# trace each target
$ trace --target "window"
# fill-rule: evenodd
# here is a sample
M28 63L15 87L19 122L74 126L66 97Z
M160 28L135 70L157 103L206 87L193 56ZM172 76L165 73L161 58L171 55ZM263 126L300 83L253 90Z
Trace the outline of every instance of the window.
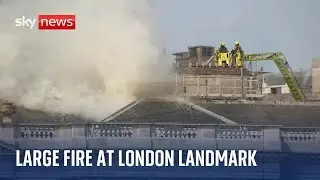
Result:
M281 94L281 87L273 87L275 88L271 88L271 94Z

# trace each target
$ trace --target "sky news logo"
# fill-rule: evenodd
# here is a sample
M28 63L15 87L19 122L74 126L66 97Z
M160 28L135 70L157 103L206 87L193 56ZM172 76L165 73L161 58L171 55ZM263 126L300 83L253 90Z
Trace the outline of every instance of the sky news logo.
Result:
M75 30L76 26L76 16L74 15L38 15L38 18L32 18L24 16L15 19L15 26L18 27L22 27L32 29L34 29L36 25L38 25L38 29L41 30Z

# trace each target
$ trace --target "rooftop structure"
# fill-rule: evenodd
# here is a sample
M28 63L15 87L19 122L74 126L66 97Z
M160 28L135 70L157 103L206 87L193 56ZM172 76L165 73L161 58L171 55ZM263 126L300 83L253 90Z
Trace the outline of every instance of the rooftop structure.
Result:
M312 64L312 85L313 95L318 99L320 99L320 57L316 58L314 58Z
M194 104L185 102L158 100L144 100L110 120L109 123L163 123L186 124L229 124L229 120L238 124L259 125L280 125L292 127L296 126L297 127L320 127L320 123L319 119L320 115L320 107L315 105L290 105L268 104L235 104L207 103L204 101L196 101ZM214 115L208 113L208 111L214 113ZM221 116L221 117L215 116L217 115ZM225 119L221 119L222 116Z

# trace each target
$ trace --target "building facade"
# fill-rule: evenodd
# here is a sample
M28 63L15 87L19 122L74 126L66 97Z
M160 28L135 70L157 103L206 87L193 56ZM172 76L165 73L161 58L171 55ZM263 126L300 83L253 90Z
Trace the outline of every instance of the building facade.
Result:
M290 98L291 94L290 90L288 86L285 82L281 74L279 73L270 73L262 75L262 79L263 83L262 84L262 94L266 96L279 96ZM300 85L308 99L313 99L314 97L312 93L312 88L314 81L313 82L312 70L310 69L301 70L300 71L296 71L294 72L296 79Z
M316 58L314 58L312 64L312 80L313 78L312 85L312 92L314 96L318 99L320 96L320 57Z
M193 96L198 96L207 97L215 99L237 99L242 97L250 99L262 98L260 81L257 77L253 76L248 77L248 76L243 77L239 76L221 75L180 75L176 74L176 90L179 95L192 97Z

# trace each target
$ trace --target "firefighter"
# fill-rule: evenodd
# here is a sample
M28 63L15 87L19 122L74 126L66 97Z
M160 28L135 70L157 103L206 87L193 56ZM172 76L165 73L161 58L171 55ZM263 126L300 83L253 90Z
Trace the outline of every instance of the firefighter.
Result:
M236 41L234 46L231 52L234 50L234 51L238 51L243 52L243 51L238 41Z
M234 65L238 67L241 67L242 65L242 59L244 52L241 47L238 41L237 42L236 40L235 45L231 51L231 54L230 52L232 63L231 63L234 67ZM236 56L239 54L239 57Z
M218 53L228 53L228 49L225 47L225 43L223 41L220 45L219 50L218 48Z
M228 49L226 47L224 42L223 41L220 45L219 49L217 51L217 55L216 59L217 61L218 67L221 67L227 65L228 67L229 63L229 54L228 56L229 52Z

